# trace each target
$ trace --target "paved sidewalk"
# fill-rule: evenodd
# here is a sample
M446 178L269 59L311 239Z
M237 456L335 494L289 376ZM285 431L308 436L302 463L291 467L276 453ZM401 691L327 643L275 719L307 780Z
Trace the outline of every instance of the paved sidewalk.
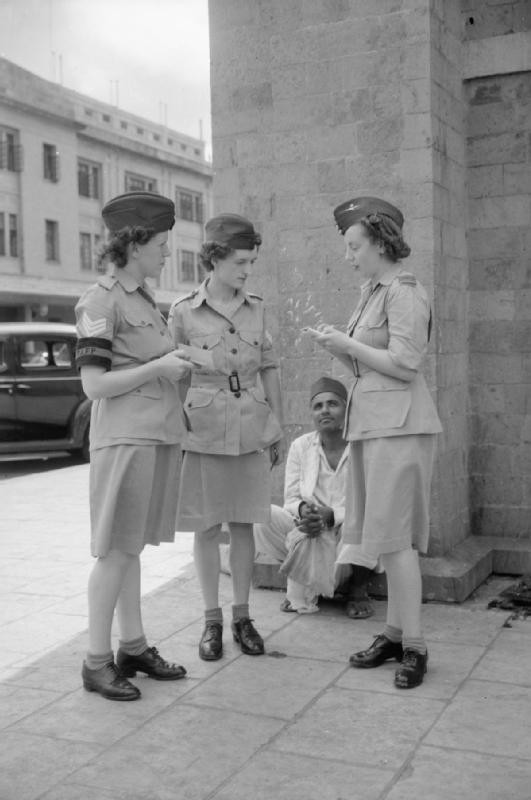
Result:
M378 601L375 618L351 622L330 602L317 615L301 616L279 612L280 592L254 590L251 605L257 626L266 638L267 656L255 658L242 655L226 632L224 659L211 663L199 661L196 647L202 627L201 598L192 566L187 566L144 598L145 629L166 656L186 665L188 679L167 684L136 677L143 699L133 703L112 703L81 689L79 672L86 641L80 597L85 581L69 594L55 593L52 623L30 628L45 652L20 639L9 642L10 622L3 626L4 646L23 656L22 668L8 672L0 686L0 800L249 800L531 800L531 621L513 621L505 628L510 613L486 609L487 603L508 580L494 579L462 606L428 604L423 607L431 666L424 685L408 692L393 689L393 663L374 670L354 670L348 666L349 653L367 645L381 627L385 604ZM48 590L65 586L76 564L87 566L82 548L73 560L71 542L45 547L36 536L34 502L25 507L17 502L19 518L10 517L20 536L10 536L8 559L26 559L28 571L2 572L3 593L13 578L14 597L42 590L42 554L49 548L59 570L46 577ZM45 476L9 480L9 490L39 499L39 532L61 523L56 510L60 502L66 531L84 496L85 467L76 467L60 487L50 480L48 501L40 495ZM45 646L72 604L77 633L65 624L53 650ZM230 615L230 578L222 575L222 594L227 622ZM0 551L4 556L6 525L2 514ZM26 542L26 556L19 555L13 541ZM6 502L5 484L0 485L2 509ZM14 499L7 497L11 515Z

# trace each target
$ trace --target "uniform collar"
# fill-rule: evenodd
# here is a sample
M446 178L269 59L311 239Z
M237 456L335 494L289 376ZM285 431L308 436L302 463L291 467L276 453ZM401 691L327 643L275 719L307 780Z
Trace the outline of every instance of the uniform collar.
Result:
M192 308L198 308L204 303L208 305L209 303L209 297L207 289L209 278L206 278L200 285L190 303ZM238 295L242 297L244 303L251 305L258 302L258 298L248 294L244 289L238 291Z
M135 278L123 270L123 268L113 267L108 274L109 278L114 279L119 283L126 292L132 293L141 288L152 296L152 292L145 283L140 285Z
M388 287L396 277L404 271L403 268L397 271L395 267L391 267L383 273L377 281L373 285L370 279L363 284L362 288L373 286L375 288L380 285Z

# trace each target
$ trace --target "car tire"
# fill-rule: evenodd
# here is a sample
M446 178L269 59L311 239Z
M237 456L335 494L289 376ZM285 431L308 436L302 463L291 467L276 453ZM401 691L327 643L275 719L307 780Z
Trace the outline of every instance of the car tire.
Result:
M79 451L82 459L86 462L90 462L90 426L91 425L87 424L83 437L83 442L82 446Z

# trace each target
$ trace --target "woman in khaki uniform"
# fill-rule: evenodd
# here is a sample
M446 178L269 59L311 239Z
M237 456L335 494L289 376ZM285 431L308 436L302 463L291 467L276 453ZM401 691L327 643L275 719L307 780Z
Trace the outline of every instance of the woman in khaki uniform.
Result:
M174 680L184 677L186 669L163 660L155 647L148 647L143 628L140 607L140 553L147 543L155 545L175 539L176 487L179 477L181 456L179 444L185 431L177 381L189 371L189 363L179 358L165 322L144 282L146 278L158 278L168 254L167 234L175 222L173 201L152 193L129 193L107 202L102 213L111 237L101 256L113 262L113 269L85 292L75 307L79 339L76 357L86 395L93 400L90 433L90 471L91 553L97 559L89 580L89 649L82 670L84 688L114 700L136 700L141 692L128 679L140 671L157 680ZM111 625L116 608L120 633L120 644L115 663L111 646Z
M354 654L349 661L353 667L375 667L394 657L402 663L394 675L397 688L410 688L420 684L426 671L427 649L421 631L421 578L417 552L426 552L429 532L429 495L436 436L441 430L440 422L424 378L419 370L426 354L430 323L430 306L425 290L411 273L405 272L400 261L411 253L402 236L403 216L397 208L379 198L363 197L342 203L334 211L336 223L345 240L347 261L367 279L361 289L361 298L344 334L325 324L310 332L315 341L349 366L354 376L347 414L346 437L350 442L349 469L350 473L342 551L338 558L339 563L348 563L350 546L359 544L367 555L379 557L387 575L388 593L387 623L382 633L367 650Z
M174 303L170 311L169 322L176 346L186 351L192 363L191 384L184 403L188 432L183 446L185 453L179 497L178 530L195 530L194 557L205 604L205 627L199 646L199 656L205 660L216 660L222 656L222 612L219 606L219 582L220 564L218 539L221 523L228 523L230 531L230 561L233 585L232 634L244 654L257 655L264 653L264 645L249 616L249 596L254 557L253 523L270 521L270 469L280 458L281 419L282 415L277 363L266 326L263 300L244 289L256 257L261 239L249 221L239 215L223 214L206 223L206 240L201 253L202 264L209 274L198 290Z

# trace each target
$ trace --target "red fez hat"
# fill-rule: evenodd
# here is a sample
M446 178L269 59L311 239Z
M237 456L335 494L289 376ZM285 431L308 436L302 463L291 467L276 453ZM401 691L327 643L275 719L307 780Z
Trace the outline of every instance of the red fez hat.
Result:
M403 215L400 210L385 200L373 197L360 197L343 202L335 208L333 213L338 228L342 235L350 227L369 215L374 214L386 216L391 219L398 228L402 229L404 221Z
M127 226L133 227L138 226L151 229L158 233L169 230L173 227L175 220L175 206L171 200L158 194L149 192L130 192L116 197L108 201L102 209L102 217L107 227L111 232L115 232Z
M315 396L324 392L330 392L335 394L341 398L346 404L347 400L347 391L345 387L341 382L331 378L323 376L312 384L310 391L310 403L312 402Z
M241 215L226 213L217 216L209 220L205 226L205 237L206 241L228 246L233 249L246 249L251 250L255 247L261 245L261 237L255 230L252 223Z

